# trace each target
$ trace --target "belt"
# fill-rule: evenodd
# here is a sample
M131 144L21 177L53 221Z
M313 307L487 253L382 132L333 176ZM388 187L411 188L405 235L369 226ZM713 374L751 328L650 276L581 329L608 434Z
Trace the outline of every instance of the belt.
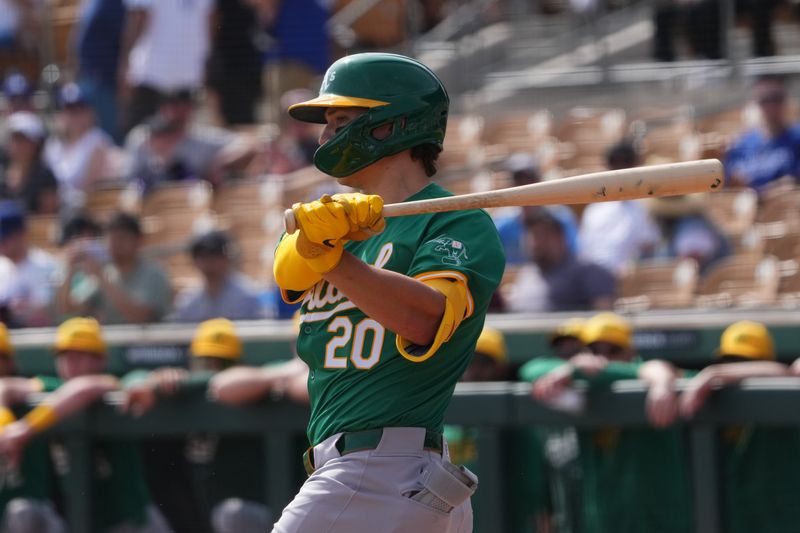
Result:
M335 445L341 456L360 451L371 450L376 449L380 443L383 435L383 428L376 429L344 433L340 436ZM426 430L423 445L423 449L440 453L443 451L443 438L441 433ZM303 454L303 464L307 474L310 476L316 468L314 464L313 447L309 447Z

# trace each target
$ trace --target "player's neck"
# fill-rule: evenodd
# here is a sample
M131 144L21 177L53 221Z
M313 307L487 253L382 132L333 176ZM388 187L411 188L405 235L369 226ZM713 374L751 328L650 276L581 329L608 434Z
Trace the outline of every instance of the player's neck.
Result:
M369 175L362 180L358 187L365 193L378 195L382 197L385 204L401 202L426 187L430 182L419 162L412 160L406 152L382 159L370 166Z

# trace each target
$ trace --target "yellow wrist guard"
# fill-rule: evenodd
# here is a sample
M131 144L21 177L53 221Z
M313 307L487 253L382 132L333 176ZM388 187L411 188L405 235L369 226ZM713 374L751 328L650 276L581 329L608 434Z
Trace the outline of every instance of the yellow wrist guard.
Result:
M464 283L455 279L443 278L435 278L421 282L445 295L445 309L434 339L429 346L418 346L399 336L396 336L396 346L400 354L410 361L417 363L423 362L433 356L442 344L449 340L465 317L467 313L468 302L467 289Z
M338 240L334 242L332 247L321 244L314 243L305 238L301 230L295 245L298 254L304 258L309 268L318 275L326 273L332 270L339 264L344 250L342 241Z
M4 407L0 407L0 428L4 427L9 424L17 420L14 414L8 407L2 406Z
M51 427L58 422L59 418L53 406L48 404L40 404L27 414L23 419L36 433L42 432Z
M284 290L302 292L312 287L321 280L321 276L309 266L305 258L300 255L296 248L299 232L284 236L276 248L273 272L277 285Z

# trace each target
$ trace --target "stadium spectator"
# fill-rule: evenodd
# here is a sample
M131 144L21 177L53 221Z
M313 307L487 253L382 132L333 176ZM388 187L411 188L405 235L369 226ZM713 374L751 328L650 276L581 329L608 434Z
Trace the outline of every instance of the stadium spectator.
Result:
M39 438L31 442L22 457L18 468L7 470L4 464L4 481L0 486L0 505L1 513L0 530L11 533L19 531L34 531L44 533L60 533L66 530L64 523L58 515L49 499L52 492L51 482L52 470L46 442ZM13 349L7 329L0 323L0 433L17 418L7 405L8 393L8 384L16 382L27 384L32 381L39 386L38 390L48 392L53 389L47 385L55 381L51 378L30 378L16 377L17 373Z
M517 458L510 494L512 499L511 511L509 518L511 524L510 531L549 531L545 525L547 521L546 512L547 492L542 468L540 442L532 429L514 431L509 442L514 449L513 456ZM509 376L509 364L506 344L504 336L499 330L485 327L478 339L472 359L460 381L465 382L477 382L506 381ZM451 461L455 464L463 465L478 475L478 450L479 428L466 426L444 425L444 435L447 441ZM473 515L478 516L480 512L477 499L473 499Z
M63 323L58 329L55 340L56 366L59 378L41 403L21 419L8 425L0 436L0 454L12 465L19 464L21 455L34 441L35 437L63 419L87 409L109 392L119 390L122 386L119 379L106 373L107 351L98 322L90 318L74 318ZM135 442L122 440L108 440L93 443L92 450L91 471L93 506L92 522L97 531L110 532L120 531L165 533L171 530L159 511L152 505L142 471L141 459ZM30 394L42 391L40 380L25 379L5 383L6 401L10 404L23 403ZM61 444L52 443L53 455L59 458L55 463L57 473L62 481L63 491L73 490L67 483L72 459L68 450Z
M127 180L138 184L144 192L160 182L205 179L216 185L222 181L223 171L250 157L251 148L235 142L236 136L224 130L192 124L195 107L193 93L181 90L173 93L165 93L155 115L146 123L131 132L126 141L126 149L131 159Z
M199 496L204 508L210 510L214 533L256 533L266 531L272 523L270 510L261 502L264 494L263 479L265 464L261 439L256 437L240 436L197 435L189 438L186 449L199 481L203 480L206 487ZM224 370L238 365L242 355L242 344L233 324L228 320L219 318L205 321L198 326L190 347L192 357L191 372L178 368L160 369L150 373L128 386L125 408L139 416L162 399L185 396L194 392L205 391L212 376Z
M216 22L209 66L209 88L214 92L216 108L225 125L230 126L252 124L256 123L256 107L262 94L262 60L258 40L261 20L254 0L216 0Z
M669 245L669 255L673 257L694 259L697 263L701 274L706 272L716 262L730 254L730 246L725 236L704 216L700 214L695 216L688 216L676 222Z
M601 266L577 258L568 249L562 224L546 209L528 210L525 218L526 232L526 241L533 263L523 266L504 296L509 310L514 312L537 311L573 311L611 308L616 294L616 281L611 273Z
M87 194L97 183L108 175L110 153L113 142L109 136L95 125L95 116L84 92L78 84L68 84L61 89L59 97L60 111L58 118L59 122L59 136L51 136L45 144L44 159L58 181L58 188L62 207L67 209L79 207L85 204Z
M258 294L253 282L234 269L236 254L235 245L225 232L213 231L196 238L189 248L193 263L202 276L203 281L201 286L188 289L181 293L176 300L174 320L182 322L199 322L213 318L221 317L233 320L250 320L262 317Z
M721 428L719 436L722 478L723 529L732 533L740 533L757 530L769 533L793 530L796 523L794 505L800 493L800 465L795 458L800 444L800 430L796 427L759 427L751 425L735 425ZM740 321L728 327L722 334L719 347L715 354L717 362L703 369L689 383L681 398L681 411L686 418L693 417L716 388L736 384L750 377L779 377L791 374L787 366L776 361L772 337L764 324L748 321Z
M123 26L125 19L125 8L122 0L84 0L81 5L75 32L74 53L77 60L77 81L97 117L98 126L112 138L119 142L117 89L118 73Z
M0 199L17 199L23 202L28 212L35 214L53 214L59 211L58 184L52 172L43 159L43 146L47 134L44 126L38 115L24 111L11 114L5 122L9 136L5 150L5 157L0 160Z
M800 178L800 125L790 125L790 119L787 89L783 77L769 75L760 77L753 86L753 98L761 111L762 127L746 132L726 153L725 163L726 177L729 185L750 187L762 193L769 184L786 176L796 183Z
M172 292L167 276L159 267L141 255L142 230L138 219L130 214L118 213L110 221L107 227L106 246L98 248L94 246L77 246L69 252L67 262L67 272L56 296L57 310L61 313L93 316L105 324L140 323L158 322L166 315L171 306Z
M550 338L550 344L551 350L556 357L564 360L568 360L573 356L586 350L582 340L582 332L587 320L580 318L571 318L560 324Z
M651 219L644 204L637 200L591 203L583 211L579 233L579 257L602 266L618 276L630 265L642 257L652 253L660 238L659 229ZM611 147L606 154L606 162L609 170L618 170L639 166L639 158L633 143L623 141Z
M49 254L40 249L29 246L24 212L20 205L14 202L0 201L0 308L2 312L2 321L13 327L47 326L52 324L51 307L57 264Z
M526 260L528 255L525 249L525 230L524 225L525 209L518 207L498 209L493 216L505 252L507 265L522 265ZM519 186L532 184L540 181L539 170L535 158L525 153L517 153L510 156L505 163L505 169L511 174L512 186ZM578 227L574 212L568 206L551 206L549 211L562 223L570 252L577 252L577 241Z
M202 87L205 75L205 66L210 44L210 32L214 0L124 0L127 9L119 70L121 78L120 84L126 111L122 133L124 134L156 112L161 94L195 90Z
M574 393L571 386L575 380L585 381L591 389L606 388L616 380L637 378L647 382L646 412L651 425L659 430L643 428L623 429L613 427L578 431L578 447L572 449L573 457L583 475L577 503L553 495L558 505L580 509L579 516L570 518L581 524L581 531L631 533L644 531L685 532L691 528L691 498L683 438L679 430L666 429L677 418L678 404L673 382L680 373L667 362L653 360L645 363L637 362L630 326L617 315L602 313L591 318L584 329L583 340L599 355L581 354L566 362L556 358L537 358L525 364L520 371L521 379L533 382L532 395L539 401L564 408L565 392ZM568 457L561 457L559 464L553 466L551 476L569 476ZM554 480L557 485L570 480ZM556 509L557 513L565 514L569 512Z

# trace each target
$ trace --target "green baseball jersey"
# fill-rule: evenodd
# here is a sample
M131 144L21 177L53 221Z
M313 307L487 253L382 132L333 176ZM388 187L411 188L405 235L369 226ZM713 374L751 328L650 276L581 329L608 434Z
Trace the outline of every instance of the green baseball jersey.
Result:
M797 505L800 500L800 462L796 459L800 448L800 430L796 428L755 428L751 426L728 427L721 431L721 442L723 486L723 502L725 530L734 533L747 532L780 533L797 530Z
M16 498L23 498L37 500L46 500L50 498L52 490L52 468L48 454L47 441L38 435L28 444L23 453L20 465L16 468L12 468L4 461L0 461L0 518L1 518L7 503ZM38 381L40 392L50 392L59 386L60 382L56 379L48 376L38 376L32 379Z
M595 430L578 430L579 461L582 481L581 508L581 531L592 533L612 531L623 533L637 533L643 531L662 533L676 533L688 531L692 528L690 486L684 433L677 429L637 429L604 428ZM640 363L610 363L606 369L595 376L585 377L591 387L605 386L617 379L636 379ZM533 381L565 362L561 360L548 358L530 361L520 369L521 379Z
M311 403L311 414L308 430L309 442L316 444L337 432L362 430L385 427L424 427L434 431L442 431L444 413L450 401L456 382L467 366L482 328L491 296L501 280L505 263L503 251L494 224L486 212L471 210L391 218L387 219L384 232L367 240L348 242L344 248L364 262L422 280L441 278L458 279L468 287L468 314L450 340L442 345L434 355L423 362L415 363L400 354L395 344L395 335L359 309L334 287L323 280L304 295L301 308L302 322L297 343L297 352L310 368L308 384ZM449 196L449 192L431 183L406 201Z

